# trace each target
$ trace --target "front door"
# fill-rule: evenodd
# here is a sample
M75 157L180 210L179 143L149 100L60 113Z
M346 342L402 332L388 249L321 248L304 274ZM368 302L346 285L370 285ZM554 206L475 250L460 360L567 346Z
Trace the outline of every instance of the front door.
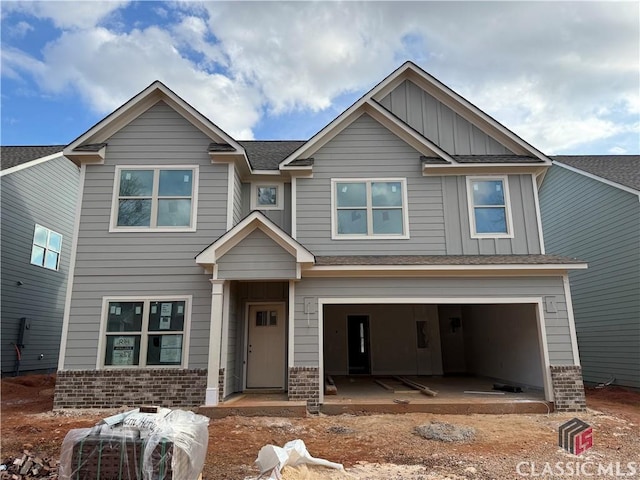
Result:
M348 346L349 374L370 374L369 327L369 317L366 315L350 315L347 317L348 329Z
M248 325L247 375L246 382L247 388L271 388L284 389L285 369L285 304L277 304L270 304L250 305L248 311Z

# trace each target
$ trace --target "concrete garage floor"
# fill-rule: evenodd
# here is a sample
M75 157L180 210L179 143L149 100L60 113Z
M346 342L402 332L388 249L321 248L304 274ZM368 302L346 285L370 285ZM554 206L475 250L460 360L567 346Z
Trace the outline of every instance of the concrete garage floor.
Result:
M525 389L522 393L503 392L497 395L493 387L494 381L486 378L461 376L449 377L432 377L404 376L439 393L434 397L425 395L388 377L358 376L333 376L337 389L337 395L325 395L320 411L325 414L334 415L345 414L408 413L469 414L478 413L499 414L520 413L547 413L553 410L553 404L545 401L543 391ZM286 393L250 393L246 392L230 397L216 407L201 407L198 412L213 418L220 418L230 415L259 416L302 417L306 415L306 402L288 401ZM376 378L394 388L394 392L387 390L375 382ZM463 393L466 391L495 393Z

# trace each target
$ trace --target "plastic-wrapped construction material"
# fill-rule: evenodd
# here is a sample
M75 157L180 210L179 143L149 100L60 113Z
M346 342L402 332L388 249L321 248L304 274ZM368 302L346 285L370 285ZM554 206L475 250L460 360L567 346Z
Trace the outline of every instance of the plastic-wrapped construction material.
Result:
M326 460L313 457L308 451L303 441L298 439L285 443L284 447L280 447L273 445L267 445L262 447L255 462L261 473L260 479L265 478L265 480L277 480L281 478L280 473L285 466L295 467L306 464L314 465L341 470L343 470L343 465ZM269 473L269 477L265 476Z
M65 480L196 480L202 470L208 446L208 418L188 411L174 410L169 413L162 411L155 416L134 411L112 417L93 428L73 429L66 435L62 446L59 479Z

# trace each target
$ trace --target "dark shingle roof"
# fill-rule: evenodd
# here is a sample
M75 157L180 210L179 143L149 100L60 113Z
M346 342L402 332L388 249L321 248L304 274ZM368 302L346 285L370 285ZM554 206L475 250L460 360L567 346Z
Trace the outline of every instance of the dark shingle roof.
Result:
M77 147L72 151L85 152L99 152L102 148L107 146L107 143L98 143L94 144L90 144L82 145Z
M597 176L602 178L636 190L640 190L640 155L603 155L583 156L572 155L568 156L551 156L553 160Z
M0 160L1 170L3 170L23 164L33 160L54 154L63 150L64 145L50 145L48 146L4 146L0 147Z
M238 141L244 147L251 165L254 169L261 170L278 170L279 163L305 143L305 141Z
M386 265L537 265L579 264L584 262L573 258L555 255L387 255L377 256L316 256L316 265L329 265L333 266L346 265L360 266L365 265L375 265L379 266Z

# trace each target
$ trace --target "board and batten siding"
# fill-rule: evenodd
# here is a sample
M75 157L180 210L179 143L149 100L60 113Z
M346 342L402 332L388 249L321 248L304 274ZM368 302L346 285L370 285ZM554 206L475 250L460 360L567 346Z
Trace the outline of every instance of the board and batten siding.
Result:
M476 255L480 254L499 255L522 254L540 254L540 241L536 214L532 176L528 175L508 175L508 182L511 214L513 222L514 237L498 239L477 239L471 237L471 233L466 180L465 176L450 176L442 177L445 218L446 250L447 255Z
M382 99L380 103L398 117L448 153L454 155L469 155L508 154L512 153L507 148L456 113L451 109L409 80L406 80Z
M599 383L615 378L615 384L640 388L640 204L638 196L558 166L553 166L547 174L540 192L540 201L545 242L547 252L575 257L588 263L589 269L569 273L580 356L585 381Z
M296 284L294 305L295 313L295 366L317 367L319 363L318 313L305 313L304 305L305 299L311 298L315 301L319 298L370 298L373 304L380 298L460 298L460 303L464 304L466 298L555 297L556 305L556 312L544 312L550 365L574 365L567 308L562 277L541 277L467 278L357 278L306 278Z
M218 278L222 279L245 280L288 279L295 279L297 267L296 259L259 229L255 229L228 252L223 255L217 262L218 272Z
M228 164L211 164L207 151L210 139L165 103L160 101L107 140L108 145L104 165L87 165L79 231L76 263L64 369L92 368L96 363L102 297L109 296L193 295L189 360L188 368L207 368L211 298L211 287L208 276L194 261L195 256L226 231L226 224L228 177ZM109 227L116 166L137 165L199 165L197 232L109 232Z
M297 239L316 255L430 254L435 255L446 254L442 183L440 177L423 177L419 153L368 115L364 114L314 154L314 178L298 178L297 183ZM396 239L331 240L331 178L406 178L408 203L409 223L410 239Z
M289 235L291 234L291 217L292 213L291 206L291 183L284 183L283 199L284 203L282 209L274 209L258 210ZM251 213L251 193L252 183L242 183L242 219L250 213ZM268 184L270 179L266 178L261 184Z
M15 372L16 353L12 343L17 343L21 317L26 317L31 324L30 334L23 350L20 371L54 371L57 367L67 282L69 271L74 221L79 182L79 169L68 159L60 157L0 177L1 202L2 206L0 260L2 267L0 271L2 296L1 309L1 369L3 374ZM30 264L35 224L41 225L62 235L63 239L58 272Z
M235 226L243 217L243 208L242 189L242 185L241 176L238 168L234 168L234 180L233 203L233 225Z

